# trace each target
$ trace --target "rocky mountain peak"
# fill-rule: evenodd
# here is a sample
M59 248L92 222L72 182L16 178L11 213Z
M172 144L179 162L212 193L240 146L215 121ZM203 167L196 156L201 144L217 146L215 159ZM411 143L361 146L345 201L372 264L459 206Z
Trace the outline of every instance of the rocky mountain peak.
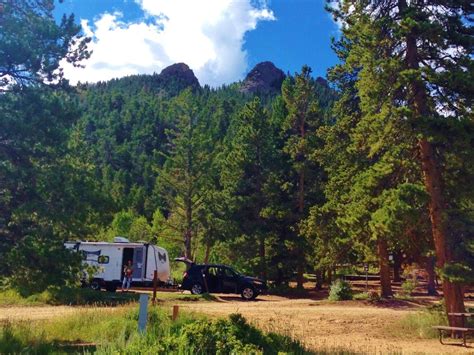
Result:
M176 82L185 87L190 87L195 88L200 87L199 82L194 73L189 67L189 66L184 63L177 63L171 65L167 67L162 70L158 77L164 82L168 83L172 82Z
M262 93L266 94L271 93L275 93L280 91L282 82L285 78L284 72L278 68L270 61L266 61L258 64L248 73L241 86L240 91L247 93Z

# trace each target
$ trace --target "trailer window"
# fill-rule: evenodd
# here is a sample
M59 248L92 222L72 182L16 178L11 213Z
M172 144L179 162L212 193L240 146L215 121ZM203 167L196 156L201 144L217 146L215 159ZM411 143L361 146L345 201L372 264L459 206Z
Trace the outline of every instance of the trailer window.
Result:
M98 263L101 264L108 264L109 262L109 256L101 255L98 258Z

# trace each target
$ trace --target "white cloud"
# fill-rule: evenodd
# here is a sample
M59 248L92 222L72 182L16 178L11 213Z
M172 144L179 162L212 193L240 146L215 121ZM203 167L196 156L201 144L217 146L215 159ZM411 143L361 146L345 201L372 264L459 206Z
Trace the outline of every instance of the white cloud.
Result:
M255 29L259 21L275 20L274 14L264 3L257 6L253 0L135 0L144 12L146 21L132 23L123 21L124 15L118 12L102 14L92 25L86 20L81 21L84 33L93 38L90 48L93 52L91 58L84 63L85 68L76 68L66 63L63 64L65 75L72 83L101 81L132 74L160 72L163 68L174 63L183 62L191 67L201 83L216 86L241 79L247 68L247 54L243 47L245 33Z

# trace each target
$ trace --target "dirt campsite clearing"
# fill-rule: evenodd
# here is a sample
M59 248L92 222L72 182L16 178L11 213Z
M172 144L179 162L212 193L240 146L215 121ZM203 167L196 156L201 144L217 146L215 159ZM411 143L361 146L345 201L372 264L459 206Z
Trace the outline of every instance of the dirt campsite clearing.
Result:
M301 341L309 348L316 351L322 351L342 349L365 353L401 353L405 354L418 353L432 354L437 353L474 353L474 348L441 345L437 339L419 339L418 334L404 334L399 324L408 314L415 314L421 310L421 306L415 303L404 302L374 305L364 301L347 301L334 303L309 299L291 299L275 296L261 296L254 302L245 302L236 297L223 295L218 297L218 302L192 302L180 303L183 310L200 313L212 316L223 316L233 313L240 313L263 330L286 334Z

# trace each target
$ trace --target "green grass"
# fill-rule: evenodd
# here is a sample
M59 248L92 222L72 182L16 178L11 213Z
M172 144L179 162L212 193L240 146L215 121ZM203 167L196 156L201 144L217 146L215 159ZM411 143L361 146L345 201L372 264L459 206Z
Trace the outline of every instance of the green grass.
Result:
M26 306L49 305L99 305L110 306L122 304L126 304L132 302L137 301L139 295L131 293L118 293L100 292L85 288L51 288L41 293L32 295L25 297L20 295L17 291L10 289L0 291L0 306Z
M21 295L17 291L10 289L0 291L0 306L28 306L51 305L80 305L111 306L136 302L139 296L137 293L121 293L119 292L113 293L102 291L96 291L85 288L51 288L41 293L32 295L25 297ZM195 295L178 292L157 292L157 302L184 301L194 302L203 301L214 301L218 299L210 294Z
M432 326L441 325L447 325L447 321L445 313L441 310L437 308L433 308L407 315L397 324L390 329L393 334L404 338L412 336L423 339L438 338L438 331L432 328Z
M71 351L76 352L88 351L100 354L134 354L138 353L175 354L235 354L239 353L252 354L276 354L281 353L304 354L309 353L301 344L287 337L273 333L264 333L251 325L240 315L232 315L226 319L210 319L192 314L181 313L177 321L170 320L170 307L150 307L146 334L140 334L137 329L138 308L129 306L112 308L82 308L76 314L44 321L8 323L0 324L0 353L28 353L45 354Z
M157 292L157 300L166 302L171 301L187 301L191 302L206 301L214 301L218 298L210 294L206 293L199 295L187 294L180 292Z

